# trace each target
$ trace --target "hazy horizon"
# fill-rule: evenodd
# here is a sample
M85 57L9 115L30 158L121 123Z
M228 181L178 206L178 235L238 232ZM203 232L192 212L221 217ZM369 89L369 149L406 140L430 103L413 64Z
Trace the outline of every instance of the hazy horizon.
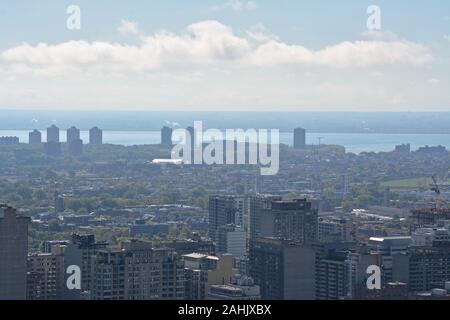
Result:
M130 111L12 111L0 113L0 130L30 130L34 129L45 130L49 125L56 124L63 130L75 125L83 130L87 130L94 126L98 126L105 130L118 131L145 131L160 130L161 126L184 127L192 125L194 121L203 121L205 127L222 129L233 128L272 128L287 132L297 127L305 127L309 132L348 133L406 133L420 134L431 133L450 134L450 112L390 112L291 112L216 112L186 111L182 112L166 111L142 111L138 112Z

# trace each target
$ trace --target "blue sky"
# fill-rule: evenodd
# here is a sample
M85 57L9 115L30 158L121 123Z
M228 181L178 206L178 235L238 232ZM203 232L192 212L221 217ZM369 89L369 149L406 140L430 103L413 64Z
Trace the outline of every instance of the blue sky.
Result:
M0 8L0 108L65 109L214 110L359 111L449 111L450 59L450 1L371 1L353 0L345 1L251 0L143 1L70 0L11 1L1 0ZM382 28L376 35L366 33L367 7L373 3L381 8ZM81 30L67 30L66 7L77 4L81 9ZM158 56L151 50L164 49ZM159 34L171 34L160 41ZM47 47L37 47L42 42ZM362 56L367 51L369 59Z

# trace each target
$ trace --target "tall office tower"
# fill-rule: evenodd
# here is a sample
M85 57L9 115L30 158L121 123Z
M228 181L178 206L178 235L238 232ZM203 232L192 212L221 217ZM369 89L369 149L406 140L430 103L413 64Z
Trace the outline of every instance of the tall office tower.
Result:
M76 140L72 140L68 145L68 150L70 155L74 157L77 157L82 155L83 151L83 140L79 139L74 139Z
M28 235L28 229L30 222L30 218L22 216L13 208L2 204L0 207L0 300L26 300L27 276Z
M64 283L64 246L58 245L54 245L50 253L33 253L28 256L27 290L27 300L58 300L62 299L62 295Z
M92 274L93 280L91 299L95 300L181 300L185 298L184 264L180 257L173 250L165 248L154 249L151 243L132 240L122 244L122 250L99 250L95 258Z
M73 126L71 128L67 129L66 135L67 139L66 140L68 144L69 144L75 141L80 139L80 130L77 128Z
M36 130L35 130L29 133L29 144L32 145L37 145L42 143L42 135L40 131Z
M93 127L89 132L89 144L94 145L102 145L103 143L103 131L97 127Z
M297 149L305 149L306 145L306 130L302 128L298 128L294 129L294 148Z
M209 215L209 236L213 241L217 243L217 232L220 226L224 226L230 224L234 224L235 220L236 209L235 204L235 198L232 196L210 196L208 209Z
M185 270L186 300L205 300L212 285L225 285L230 283L237 272L237 270L233 268L233 257L230 255L224 255L212 256L196 253L192 253L183 256Z
M173 144L172 139L172 135L173 131L172 128L166 126L161 129L161 146L165 148L169 148L172 147Z
M232 224L221 226L218 227L216 238L217 240L217 252L224 254L231 254L233 257L240 258L244 257L246 255L247 247L247 240L246 233L242 227Z
M254 278L255 284L260 286L261 290L261 295L263 300L315 300L315 250L310 246L303 246L292 241L278 238L260 238L254 242L251 249L250 260L250 276Z
M52 142L59 143L60 141L60 132L58 127L54 125L50 126L52 127L47 128L47 142Z
M301 243L309 243L317 240L318 218L318 213L316 209L312 209L311 202L308 202L305 198L292 201L272 201L267 208L262 209L260 214L261 216L260 235L263 237L278 237L292 240Z
M92 283L92 270L94 258L99 250L106 248L107 244L105 243L97 243L93 234L73 234L72 237L71 243L66 246L64 262L65 266L64 268L66 271L69 266L78 266L81 271L81 290L64 290L63 297L67 300L75 300L80 299L85 292L90 292ZM65 275L65 283L69 275Z
M258 194L250 197L249 212L250 218L249 216L250 223L249 230L250 238L249 236L250 242L257 239L261 234L261 215L263 210L270 208L271 202L274 201L281 201L283 197L274 195L266 195Z

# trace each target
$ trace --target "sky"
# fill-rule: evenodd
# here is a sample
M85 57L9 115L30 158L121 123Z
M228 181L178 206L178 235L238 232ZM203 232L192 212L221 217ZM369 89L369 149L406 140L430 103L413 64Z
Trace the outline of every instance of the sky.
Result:
M359 112L396 111L450 111L450 2L446 0L415 1L397 0L368 1L360 0L333 1L271 0L169 0L162 1L51 0L0 0L0 110L59 110L182 111L355 111ZM367 9L375 4L380 10L379 29L369 30L367 21L374 21ZM68 24L79 21L68 10L72 5L80 9L79 29L68 28Z

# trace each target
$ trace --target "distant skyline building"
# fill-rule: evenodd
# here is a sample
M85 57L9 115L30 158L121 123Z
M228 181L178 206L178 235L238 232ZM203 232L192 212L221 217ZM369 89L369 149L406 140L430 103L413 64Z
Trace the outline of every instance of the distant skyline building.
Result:
M19 138L14 136L3 136L1 137L0 138L0 145L18 145L20 142Z
M103 143L103 131L97 127L94 127L90 129L89 134L89 144L94 145L102 145Z
M60 129L55 125L50 126L52 127L47 128L47 141L48 143L51 142L59 143L60 141Z
M298 128L294 129L294 148L297 149L305 149L306 145L306 130L303 128Z
M166 126L161 129L161 146L164 147L171 147L173 144L172 138L173 130L172 128Z
M38 145L42 143L42 135L40 131L39 130L35 130L29 133L29 144L32 145Z
M409 144L403 144L401 145L396 145L395 148L395 152L400 153L409 154L411 151L411 145Z
M30 223L30 218L20 214L13 208L2 204L0 207L0 300L25 300L27 292L27 267L28 245L28 230Z
M66 140L68 144L70 144L75 141L80 140L80 130L77 128L73 126L71 128L67 129L66 136L67 134L67 138Z

